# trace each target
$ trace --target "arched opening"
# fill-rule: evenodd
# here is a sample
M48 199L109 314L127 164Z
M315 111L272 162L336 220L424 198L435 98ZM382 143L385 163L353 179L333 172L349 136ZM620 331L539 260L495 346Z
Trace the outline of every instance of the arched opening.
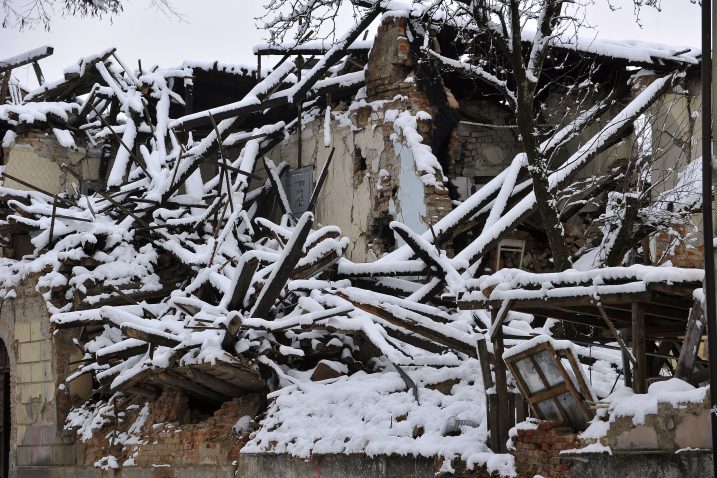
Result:
M10 368L9 357L4 342L0 339L0 478L7 478L9 475L9 454L10 448L11 416L10 381Z

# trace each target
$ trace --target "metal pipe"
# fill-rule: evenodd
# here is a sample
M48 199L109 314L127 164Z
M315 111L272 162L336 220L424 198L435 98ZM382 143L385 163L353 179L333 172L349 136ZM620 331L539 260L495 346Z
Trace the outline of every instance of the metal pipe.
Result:
M702 5L702 47L701 66L702 100L702 184L703 206L703 232L705 277L704 281L705 309L705 318L707 322L709 350L710 373L711 431L712 436L713 476L717 477L717 413L713 410L717 410L717 329L715 291L715 277L714 242L712 207L712 107L711 96L712 80L711 39L712 0L703 0Z

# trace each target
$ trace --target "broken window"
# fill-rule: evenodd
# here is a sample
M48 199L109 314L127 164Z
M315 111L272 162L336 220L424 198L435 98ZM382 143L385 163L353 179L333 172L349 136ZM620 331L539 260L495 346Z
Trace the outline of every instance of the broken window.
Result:
M509 351L503 356L507 367L511 372L522 394L529 403L534 413L541 419L565 422L577 430L583 430L593 416L593 411L586 405L586 400L592 399L592 394L588 387L576 358L570 348L555 348L552 341L540 341L526 350ZM565 368L564 361L569 362L570 368Z

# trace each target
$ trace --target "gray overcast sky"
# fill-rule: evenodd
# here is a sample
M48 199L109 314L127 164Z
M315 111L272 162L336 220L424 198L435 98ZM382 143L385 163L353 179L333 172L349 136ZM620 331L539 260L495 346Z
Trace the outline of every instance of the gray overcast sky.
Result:
M37 29L22 32L0 28L0 60L45 44L55 47L55 55L41 62L46 79L52 80L60 77L64 68L79 58L113 46L118 47L118 53L128 64L135 65L140 57L144 66L159 64L167 66L181 63L184 59L201 60L219 60L229 63L255 64L251 48L255 44L263 41L263 32L257 29L255 18L262 14L265 0L172 0L172 4L185 18L185 22L166 17L152 8L150 0L128 0L123 13L112 20L65 18L55 18L50 33ZM611 0L614 5L624 5L621 10L612 13L607 7L607 0L596 0L597 6L591 7L587 20L597 28L587 35L608 39L634 39L679 45L700 46L700 8L687 0L663 0L662 12L645 9L641 15L642 29L637 25L632 6L632 0ZM27 67L15 73L22 81L34 86L34 73Z

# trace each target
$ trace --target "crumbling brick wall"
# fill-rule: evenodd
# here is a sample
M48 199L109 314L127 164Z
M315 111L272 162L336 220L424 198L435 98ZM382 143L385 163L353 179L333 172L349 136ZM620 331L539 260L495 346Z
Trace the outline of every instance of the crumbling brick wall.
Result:
M704 245L699 234L694 234L687 240L676 240L665 233L660 233L655 238L655 260L663 259L661 262L668 260L676 267L695 268L704 268ZM674 230L683 238L686 237L687 229L684 225L675 226Z
M454 131L454 139L451 144L451 152L452 164L448 173L450 177L466 177L471 179L474 184L479 184L488 177L494 177L509 165L517 154L521 152L520 144L517 137L517 130L509 127L511 115L494 102L467 100L458 99L462 115L468 114L477 120L461 120ZM490 127L481 125L496 125L496 127Z
M355 261L373 260L398 245L389 225L392 220L400 220L417 232L424 232L452 209L449 194L440 174L436 175L438 182L436 186L424 185L415 169L415 161L402 138L396 132L392 121L385 120L388 110L406 111L414 115L421 111L427 112L433 119L417 119L417 129L425 144L430 146L436 126L434 107L417 85L406 32L407 21L403 18L388 18L380 27L369 57L364 100L350 105L343 103L335 104L331 112L334 119L330 129L331 147L324 146L324 113L303 125L301 135L301 161L298 160L298 135L294 134L279 148L275 148L269 155L276 164L286 160L292 168L311 166L314 185L333 147L335 151L328 175L315 207L317 223L338 225L345 236L352 240L346 256Z
M512 436L513 454L515 458L519 478L533 478L536 474L548 478L559 478L568 476L569 465L561 463L560 451L578 448L580 443L575 432L570 428L559 422L544 421L537 424L536 428L521 428L513 429Z
M94 432L91 439L81 444L79 465L92 466L108 456L113 456L119 465L144 467L165 466L180 468L200 465L232 466L239 457L239 452L249 438L249 429L237 432L232 428L241 417L250 416L252 425L261 403L261 395L251 394L224 403L209 417L191 409L187 396L175 389L167 388L156 398L149 402L149 414L135 443L125 445L117 444L115 437L122 436L135 422L142 407L135 407L117 420L107 424L101 429Z

